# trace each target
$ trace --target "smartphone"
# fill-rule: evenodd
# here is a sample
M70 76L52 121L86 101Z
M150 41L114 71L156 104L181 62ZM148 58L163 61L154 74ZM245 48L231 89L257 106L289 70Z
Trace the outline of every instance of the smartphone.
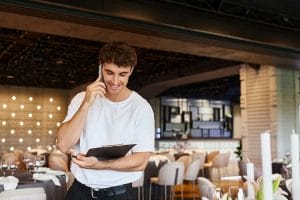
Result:
M102 71L102 65L100 62L98 69L98 76L100 77L100 81L103 82Z

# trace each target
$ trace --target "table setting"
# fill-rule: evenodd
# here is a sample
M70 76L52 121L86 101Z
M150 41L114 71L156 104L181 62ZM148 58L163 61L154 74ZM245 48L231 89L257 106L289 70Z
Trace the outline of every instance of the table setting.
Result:
M21 163L25 165L25 170L21 168L15 163L11 163L5 164L7 163L1 160L0 167L1 171L0 184L0 193L7 190L15 190L27 188L36 188L40 187L44 188L46 195L46 200L63 200L67 190L67 184L68 178L65 172L51 169L43 166L43 162L36 158L36 160L24 158L23 163Z

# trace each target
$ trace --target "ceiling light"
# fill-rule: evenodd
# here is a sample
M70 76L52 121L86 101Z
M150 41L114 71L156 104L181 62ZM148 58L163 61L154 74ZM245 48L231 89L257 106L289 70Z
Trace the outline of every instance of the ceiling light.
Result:
M63 58L59 58L56 60L56 64L63 64L64 62Z
M28 97L29 101L33 101L33 97L29 97L29 99Z
M7 108L7 104L3 104L2 106L5 110Z
M13 79L15 77L12 75L7 75L6 78L9 79Z
M16 96L12 96L12 98L11 96L12 100L16 101L14 100L16 100Z

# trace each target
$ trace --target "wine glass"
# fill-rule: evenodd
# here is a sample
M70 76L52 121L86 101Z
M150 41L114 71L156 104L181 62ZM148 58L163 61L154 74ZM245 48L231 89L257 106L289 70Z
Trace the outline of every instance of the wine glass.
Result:
M1 167L3 176L5 177L6 176L6 172L9 168L7 164L6 163L2 163Z
M17 167L18 169L17 164L12 163L10 166L11 175L13 176L14 175L14 171L16 171Z
M42 154L38 156L38 160L40 163L40 165L41 167L45 166L46 162L46 156L43 154Z

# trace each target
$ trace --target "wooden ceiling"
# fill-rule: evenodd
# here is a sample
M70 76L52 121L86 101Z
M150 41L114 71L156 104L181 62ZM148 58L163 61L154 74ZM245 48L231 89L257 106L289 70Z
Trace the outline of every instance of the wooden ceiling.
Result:
M0 3L0 84L71 89L94 80L97 76L97 63L98 51L105 42L113 40L122 40L128 42L136 48L138 55L138 65L130 81L130 88L139 91L147 97L163 95L196 98L208 97L214 99L224 98L230 100L239 101L239 65L243 63L258 64L272 64L278 66L300 67L299 17L293 6L278 5L271 1L266 1L263 5L254 2L242 3L232 0L201 0L197 1L189 0L121 1L117 0L105 1L88 1L91 3L52 0L44 1L35 0L29 1L22 1L6 0ZM273 5L268 11L267 2Z

